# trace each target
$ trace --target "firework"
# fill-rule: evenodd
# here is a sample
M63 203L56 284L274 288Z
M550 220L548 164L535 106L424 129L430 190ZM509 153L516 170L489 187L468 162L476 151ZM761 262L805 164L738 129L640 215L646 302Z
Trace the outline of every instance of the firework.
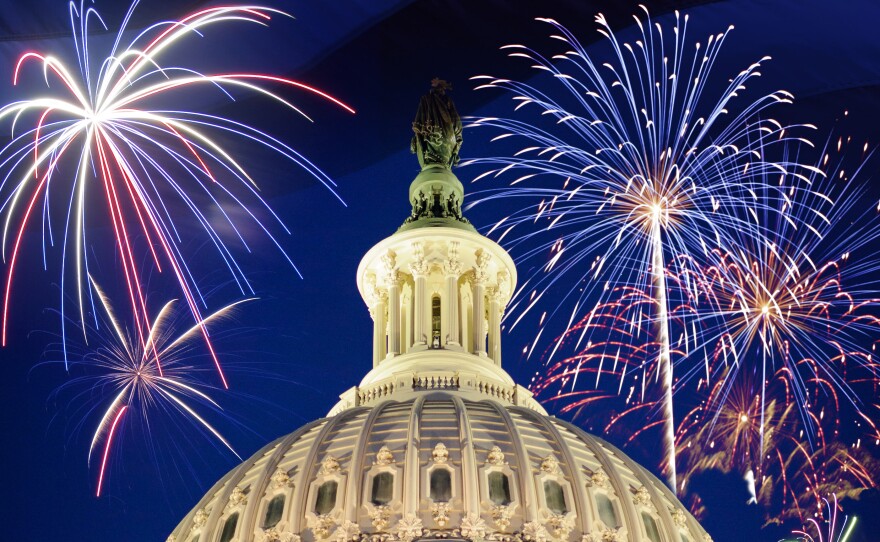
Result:
M59 393L69 389L81 389L76 395L77 400L87 401L87 418L97 418L89 446L88 463L97 469L96 496L101 495L113 450L118 448L126 425L134 424L146 428L157 426L157 415L183 421L238 456L227 440L200 410L223 416L222 407L208 394L213 388L197 377L201 370L190 362L200 354L194 344L200 335L200 330L229 316L234 307L248 300L233 303L211 314L182 332L178 329L183 311L177 310L175 300L167 302L147 326L147 339L142 343L134 331L126 328L118 318L104 292L93 282L95 295L103 312L99 346L85 353L82 359L72 363L74 369L84 371L84 375L74 378L62 387Z
M804 526L799 530L794 530L792 534L798 536L797 541L808 542L847 542L857 522L857 517L844 516L842 520L838 522L838 505L837 498L834 497L833 504L823 499L828 510L828 514L824 522L825 530L817 519L810 518Z
M769 106L790 101L790 94L781 90L748 102L739 98L748 82L759 74L762 59L732 77L712 78L712 68L730 29L697 44L687 39L687 17L676 14L674 26L667 27L651 21L645 10L645 19L635 18L639 32L632 44L619 41L601 14L596 21L611 50L611 61L596 61L574 35L555 21L543 19L567 49L549 58L520 44L505 47L512 57L523 57L541 72L534 85L479 75L480 88L500 88L513 93L517 110L535 113L535 120L488 118L472 120L471 126L501 132L494 140L511 147L510 156L469 161L491 168L478 177L513 177L510 187L486 191L477 204L500 198L517 198L528 203L496 225L524 260L550 258L532 278L534 291L543 291L566 279L571 288L543 322L565 316L563 306L571 307L566 328L578 321L597 296L606 301L607 292L625 284L649 293L657 302L642 322L655 336L658 377L664 393L665 461L671 487L675 487L672 393L673 381L669 326L670 294L664 272L670 257L679 254L707 255L735 230L759 233L761 228L753 211L766 204L755 196L768 170L783 170L790 165L764 160L764 146L784 140L791 131L769 117Z
M50 89L47 94L32 96L0 107L0 119L12 122L12 142L3 148L0 165L6 172L2 182L3 254L8 267L3 299L2 340L5 345L13 280L25 233L42 217L44 265L46 249L60 239L62 341L65 345L66 283L72 280L77 288L77 310L84 334L87 305L95 306L84 278L90 275L88 225L94 221L113 228L118 264L124 276L139 342L146 344L148 319L143 288L138 277L139 259L146 254L159 271L168 270L175 278L195 321L203 321L200 310L206 306L182 248L194 223L204 233L244 295L253 292L217 224L221 224L249 252L240 221L255 224L292 264L272 230L286 228L258 194L256 183L223 140L230 137L240 142L258 144L297 164L333 191L332 179L288 145L255 128L232 119L208 113L174 108L175 97L185 104L188 88L232 99L234 93L253 93L309 118L276 88L290 88L314 94L352 113L352 109L322 91L287 78L255 73L201 73L188 67L167 65L187 41L202 36L217 24L233 21L266 25L273 16L287 15L275 9L249 5L206 8L178 20L151 25L126 45L127 27L137 2L131 5L106 57L98 60L89 46L91 24L107 27L96 11L83 1L69 5L77 65L71 68L56 56L35 52L24 53L17 63L13 83L36 71ZM60 217L53 217L53 200L66 203ZM239 210L243 219L235 219L231 210ZM258 216L268 212L267 222ZM183 209L173 211L172 202ZM225 386L222 370L216 365Z

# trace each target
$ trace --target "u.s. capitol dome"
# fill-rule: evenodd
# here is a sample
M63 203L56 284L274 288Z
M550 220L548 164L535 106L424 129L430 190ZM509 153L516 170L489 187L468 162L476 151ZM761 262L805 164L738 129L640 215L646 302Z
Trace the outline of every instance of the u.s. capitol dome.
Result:
M361 261L357 273L358 288L373 317L373 369L354 387L345 392L327 416L272 442L223 477L176 527L168 539L177 542L409 542L436 539L506 542L705 542L711 538L662 482L609 443L547 413L526 389L516 384L501 366L501 317L518 280L513 260L498 244L479 234L461 214L463 187L451 171L461 143L461 122L441 83L422 99L414 126L413 148L423 168L408 190L414 211L396 233L376 244Z

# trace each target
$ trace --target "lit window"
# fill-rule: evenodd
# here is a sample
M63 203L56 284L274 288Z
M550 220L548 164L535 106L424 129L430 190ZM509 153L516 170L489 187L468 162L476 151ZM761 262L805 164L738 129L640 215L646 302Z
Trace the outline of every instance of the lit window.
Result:
M388 504L392 499L393 495L393 474L387 472L383 472L375 475L372 479L372 484L371 503L376 506Z
M433 296L431 306L432 314L432 348L440 348L441 340L441 301L439 296Z
M599 493L596 497L598 511L600 519L604 523L606 527L613 529L619 527L617 515L612 502L606 495Z
M430 476L430 498L435 502L448 502L451 498L451 476L448 470L440 468L433 471Z
M324 515L332 511L335 506L338 483L335 481L327 481L320 486L318 490L315 505L315 513L319 515Z
M233 538L235 534L236 529L238 520L238 513L234 513L226 519L218 542L230 542Z
M653 517L651 517L647 512L642 512L642 518L646 531L648 538L651 542L661 542L661 539L658 527Z
M553 480L546 480L544 483L544 490L546 505L548 509L557 514L564 514L568 512L563 489L559 483Z
M505 506L511 504L511 497L508 476L501 472L491 472L488 476L489 496L490 500L496 505L501 505Z
M282 516L285 498L283 495L278 495L271 500L268 505L266 511L263 526L266 529L276 526L279 522Z

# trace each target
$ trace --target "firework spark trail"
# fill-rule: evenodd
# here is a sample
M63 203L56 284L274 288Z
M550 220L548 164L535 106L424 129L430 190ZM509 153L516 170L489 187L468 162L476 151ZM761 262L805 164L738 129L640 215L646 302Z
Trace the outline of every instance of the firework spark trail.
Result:
M208 387L194 376L194 368L186 363L190 345L209 324L214 324L228 316L235 307L250 300L238 301L215 312L178 334L175 323L180 311L175 311L175 300L169 301L146 326L147 336L142 339L135 333L129 332L117 317L107 296L95 282L91 283L108 328L112 330L110 337L103 337L101 346L87 353L78 365L99 370L97 374L75 378L62 388L86 386L101 397L111 397L103 407L89 406L89 412L99 412L99 419L93 431L88 453L89 465L98 446L104 442L98 472L96 496L101 495L114 442L118 444L121 422L134 416L142 421L151 419L158 410L181 417L227 448L238 457L231 445L205 417L196 410L199 405L220 413L222 408L204 391ZM160 372L158 361L161 357L164 363L164 371Z
M56 243L49 194L60 193L68 203L62 224L61 287L62 344L66 345L66 281L75 281L77 310L84 335L87 306L96 311L85 277L92 273L85 250L90 247L86 224L93 219L92 206L105 199L107 220L112 227L137 334L143 346L149 321L144 294L135 263L140 253L135 241L141 237L158 272L167 268L179 284L183 298L196 321L203 321L201 310L207 306L181 247L183 222L169 207L170 200L183 204L207 236L243 294L254 293L231 250L208 217L200 198L207 199L247 252L251 249L225 205L240 209L269 238L296 271L272 230L274 226L290 233L258 193L256 181L216 137L226 135L253 142L297 164L336 195L332 179L288 145L255 128L225 117L192 111L156 108L156 99L167 100L188 89L203 85L234 101L233 91L257 94L312 121L300 108L273 89L279 87L305 91L353 113L351 108L325 92L288 78L256 73L203 74L188 67L163 65L186 38L203 37L210 26L230 21L266 25L275 15L288 16L283 11L259 6L228 6L205 8L177 21L162 22L146 28L126 45L124 36L137 2L130 5L107 56L96 65L89 47L89 23L108 29L100 15L83 1L69 4L78 72L54 56L31 51L19 57L12 81L16 86L31 62L40 63L46 85L60 81L62 87L49 94L12 102L0 108L0 120L11 120L12 140L0 153L0 165L5 171L0 188L0 212L5 214L3 229L3 256L8 265L3 304L1 343L6 343L14 273L24 237L42 199L43 263L47 267L47 246ZM223 384L227 384L205 329L201 329ZM270 214L272 226L262 221L253 206ZM32 117L35 123L23 131L16 128ZM73 176L65 171L75 166Z
M471 119L470 126L501 132L493 140L512 147L509 156L467 161L490 168L476 178L512 176L509 188L484 190L475 205L501 198L531 201L498 223L505 226L499 237L500 242L515 228L530 230L514 234L508 246L520 252L518 260L541 260L549 251L551 258L535 275L532 287L543 292L572 273L574 285L546 318L548 323L574 299L570 322L576 322L596 295L602 300L615 286L628 284L649 292L662 303L669 303L662 276L669 255L698 254L707 257L737 229L759 235L764 232L756 213L766 204L755 193L766 193L764 176L768 171L800 173L798 165L765 160L765 148L791 138L792 129L768 117L771 106L792 101L789 93L780 90L747 103L736 99L751 79L760 75L761 59L734 76L716 95L711 70L730 29L710 37L702 44L687 40L687 17L676 16L670 33L664 34L664 26L652 22L645 9L645 19L635 18L640 33L634 44L620 42L601 14L595 19L612 50L612 62L597 62L571 32L552 20L538 19L553 26L554 37L570 49L549 58L521 44L504 47L512 57L525 58L549 80L531 84L488 76L476 76L480 88L500 88L514 94L515 109L539 113L534 122L494 117ZM676 489L672 405L672 368L667 321L661 306L649 318L661 343L657 368L663 375L660 385L665 387L665 463L671 488ZM551 360L560 345L558 341L550 353ZM579 291L582 281L593 283Z

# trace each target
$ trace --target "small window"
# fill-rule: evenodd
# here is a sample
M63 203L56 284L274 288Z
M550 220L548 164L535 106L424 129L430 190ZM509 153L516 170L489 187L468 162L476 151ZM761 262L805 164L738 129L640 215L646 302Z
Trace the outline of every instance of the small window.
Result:
M597 506L599 514L600 520L604 523L607 528L614 529L619 527L617 515L612 502L606 495L600 493L596 495Z
M227 518L224 524L219 540L219 542L230 542L233 538L235 534L236 529L239 515L238 513L234 513Z
M549 510L557 514L564 514L568 512L563 489L561 485L554 480L544 480L544 490L546 505Z
M263 529L268 529L276 526L279 522L282 516L285 498L284 495L278 495L270 501L267 507L263 524Z
M438 468L431 472L430 479L430 498L435 502L448 502L451 498L451 476L449 471L442 468Z
M489 496L490 500L496 505L508 506L511 502L511 496L508 476L501 472L490 472L488 476Z
M690 542L689 538L683 534L680 535L681 541L682 542Z
M393 494L393 483L394 477L392 473L386 472L382 472L375 475L372 479L372 484L371 503L376 506L388 504L392 500Z
M441 340L441 301L439 296L433 296L431 305L432 315L432 348L440 348Z
M659 530L655 521L648 513L642 511L642 518L648 538L651 542L661 542Z
M324 515L332 511L335 506L338 483L335 481L327 481L320 486L318 490L315 505L315 513L319 515Z

